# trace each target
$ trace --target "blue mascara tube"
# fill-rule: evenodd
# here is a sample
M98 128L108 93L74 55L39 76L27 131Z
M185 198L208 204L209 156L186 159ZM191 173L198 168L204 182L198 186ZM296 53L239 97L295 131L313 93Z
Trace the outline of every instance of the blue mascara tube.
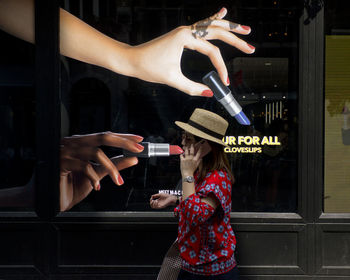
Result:
M250 121L242 110L242 108L233 96L229 88L223 84L217 73L215 71L211 71L202 78L203 82L212 90L215 97L223 106L228 112L232 116L242 125L251 125Z

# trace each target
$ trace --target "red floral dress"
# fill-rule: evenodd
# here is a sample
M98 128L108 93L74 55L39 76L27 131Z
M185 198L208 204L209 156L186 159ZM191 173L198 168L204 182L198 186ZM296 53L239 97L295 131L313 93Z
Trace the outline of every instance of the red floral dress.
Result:
M178 241L182 263L182 269L195 274L208 275L217 275L227 272L236 266L234 254L236 243L235 235L230 225L231 199L231 181L229 176L225 171L221 170L208 173L203 181L199 183L197 181L198 175L195 176L195 186L196 192L180 203L175 209L175 214L179 216ZM216 199L218 203L216 210L207 203L201 202L201 199L209 196Z

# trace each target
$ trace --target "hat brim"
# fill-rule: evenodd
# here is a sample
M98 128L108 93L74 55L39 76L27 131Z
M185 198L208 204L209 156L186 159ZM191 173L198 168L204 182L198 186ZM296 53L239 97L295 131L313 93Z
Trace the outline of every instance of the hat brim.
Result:
M223 142L222 139L217 138L205 133L198 129L192 126L187 123L182 122L178 121L175 121L175 124L184 130L194 135L208 140L219 144L228 147L228 145Z

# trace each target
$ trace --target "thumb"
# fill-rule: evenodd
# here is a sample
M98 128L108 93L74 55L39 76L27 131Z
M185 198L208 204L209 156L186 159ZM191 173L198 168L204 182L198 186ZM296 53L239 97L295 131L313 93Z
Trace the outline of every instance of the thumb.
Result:
M161 197L159 193L158 194L154 194L151 196L152 200L153 200L157 199Z
M204 84L195 82L191 80L186 77L180 72L175 77L169 85L189 95L193 96L197 96L212 97L213 95L212 91L205 85Z

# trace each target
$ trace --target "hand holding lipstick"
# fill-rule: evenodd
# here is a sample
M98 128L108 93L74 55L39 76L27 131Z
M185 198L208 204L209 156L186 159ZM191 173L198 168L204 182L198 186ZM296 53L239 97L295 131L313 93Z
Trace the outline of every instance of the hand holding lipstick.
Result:
M120 134L109 132L100 133L85 135L79 135L63 138L61 142L61 148L60 161L61 165L60 172L60 205L61 211L68 210L87 196L93 189L100 190L100 180L108 174L117 185L122 185L124 182L119 173L120 170L136 165L138 161L136 157L125 158L120 156L109 159L98 146L103 146L101 145L122 148L130 151L136 153L143 151L143 146L137 144L144 139L140 136L128 134Z
M255 48L234 34L248 35L251 31L250 27L231 22L223 19L227 13L226 8L222 8L219 12L208 18L195 23L190 26L181 26L155 39L137 46L131 46L104 35L95 29L63 9L60 9L60 17L59 48L62 55L105 68L120 74L139 78L146 81L169 85L190 95L211 97L213 93L206 85L192 81L185 77L182 72L180 63L184 48L194 50L208 56L219 74L220 78L225 85L229 84L228 72L220 52L219 48L208 42L208 40L220 40L248 54L254 53ZM0 29L29 42L35 43L35 34L34 25L35 19L34 10L34 0L9 0L0 2Z

